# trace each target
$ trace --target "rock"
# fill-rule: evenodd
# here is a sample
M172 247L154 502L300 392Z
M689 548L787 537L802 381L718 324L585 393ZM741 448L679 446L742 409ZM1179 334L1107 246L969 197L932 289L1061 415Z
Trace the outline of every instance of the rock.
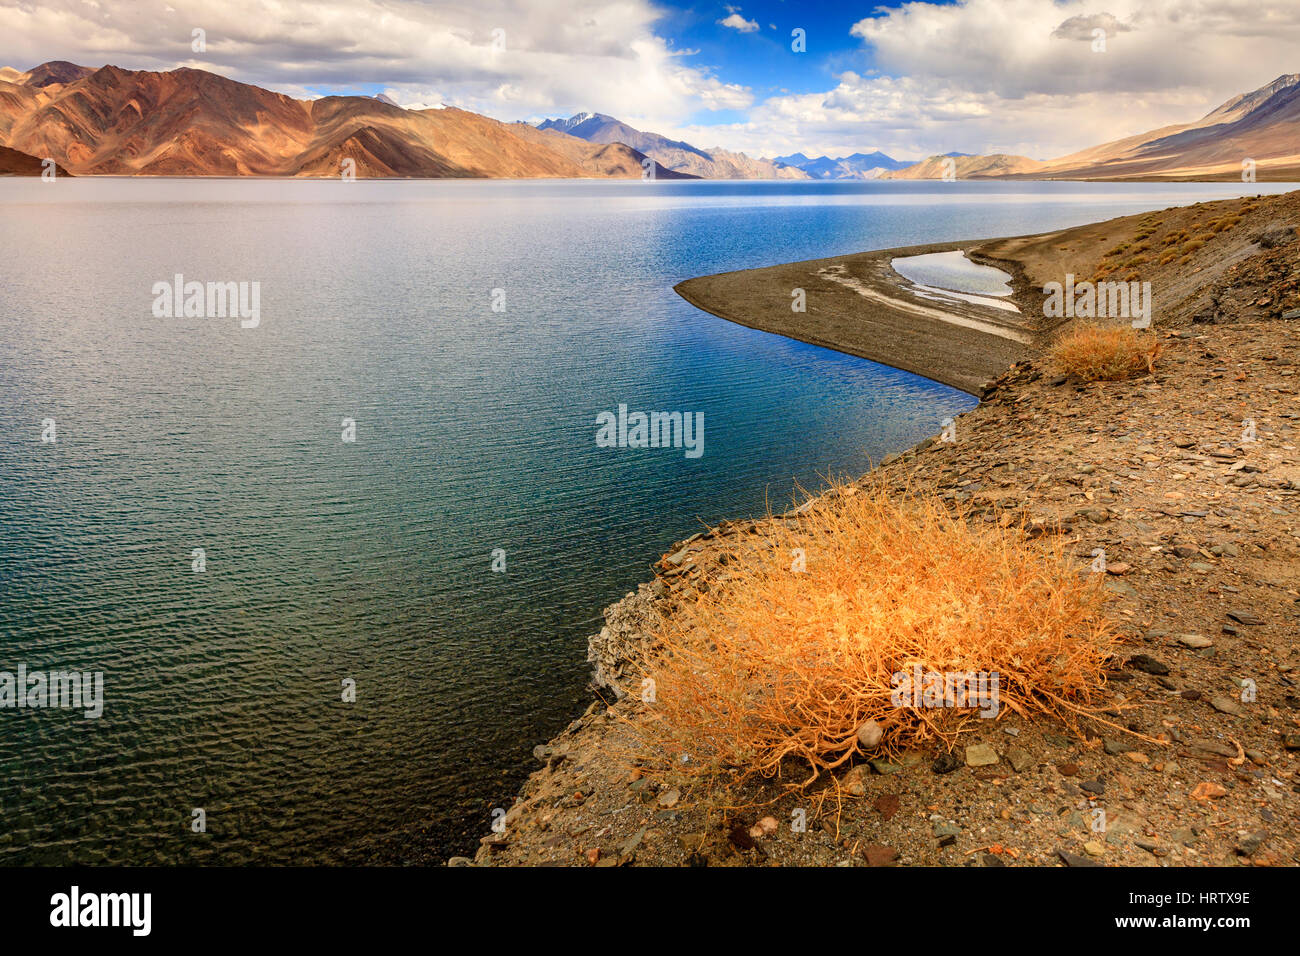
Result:
M1300 750L1300 734L1284 734L1282 740L1283 745L1286 750L1291 751Z
M841 788L850 795L861 797L867 793L868 787L866 780L870 773L869 768L865 765L856 765L849 770L840 781Z
M1103 855L1105 851L1104 845L1097 841L1089 841L1084 844L1083 848L1088 855L1095 858Z
M1231 698L1220 696L1215 696L1210 701L1210 705L1218 712L1234 716L1242 716L1245 712L1244 708L1236 701Z
M883 794L874 801L874 808L881 814L882 818L886 821L890 820L898 811L900 807L900 802L899 797L895 794Z
M1263 619L1248 611L1244 610L1229 610L1226 612L1228 617L1244 625L1261 625L1264 623Z
M1212 639L1199 634L1181 634L1176 637L1177 642L1186 647L1196 649L1209 647L1213 645Z
M954 753L948 752L939 755L933 763L931 768L934 773L939 774L945 774L953 772L963 766L962 760Z
M1132 750L1125 752L1124 756L1128 759L1137 764L1146 764L1149 760L1148 754L1135 750Z
M778 822L775 817L769 815L760 819L756 825L762 836L770 836L776 832L779 826Z
M1056 851L1058 856L1066 866L1073 867L1097 867L1102 865L1087 857L1071 854L1063 850L1059 849Z
M1169 674L1169 668L1159 661L1146 655L1139 654L1133 656L1128 659L1128 666L1143 672L1150 674L1163 676Z
M1103 749L1106 754L1116 756L1133 750L1133 747L1126 742L1107 738L1103 738Z
M1077 776L1079 772L1079 768L1076 764L1070 763L1062 763L1057 765L1058 772L1063 776L1068 777L1073 777Z
M1007 757L1013 768L1018 773L1022 772L1034 766L1036 762L1035 758L1026 750L1019 748L1013 748L1008 752Z
M1272 224L1256 237L1255 241L1264 249L1272 249L1286 244L1296 239L1296 233L1294 227L1277 224Z
M1173 831L1170 836L1171 840L1189 847L1196 842L1198 838L1194 830L1187 828L1181 828Z
M859 743L865 751L875 749L880 743L883 737L883 729L875 720L868 720L858 730L857 735Z
M1193 750L1226 757L1236 757L1236 748L1226 742L1211 738L1190 738L1185 742Z
M990 744L975 744L966 747L966 766L973 767L990 766L999 762L998 754Z
M1105 784L1099 780L1087 780L1080 783L1080 788L1088 792L1099 795L1103 795L1105 791Z
M1209 781L1205 781L1200 783L1191 791L1190 796L1197 801L1203 802L1213 799L1221 798L1226 795L1226 789L1222 786L1216 783Z
M681 795L679 789L671 789L658 795L657 802L661 807L667 808L671 808L676 806L680 799Z
M1268 838L1268 831L1256 831L1243 839L1234 850L1237 854L1243 856L1252 857Z
M898 854L896 850L887 846L879 845L866 846L862 851L868 866L875 867L890 866L896 861Z
M962 832L961 827L955 824L944 822L935 825L933 831L935 837L956 837Z
M589 865L596 865L600 858L600 848L589 848L585 853L585 856Z
M1263 766L1267 764L1268 760L1267 756L1264 752L1254 749L1249 749L1245 751L1247 756L1252 762L1258 766Z
M618 846L620 856L626 858L630 858L639 846L643 839L649 827L643 826L634 834Z
M882 758L874 758L868 761L871 768L878 774L883 775L887 775L899 772L903 769L901 764L892 762Z
M446 865L449 867L467 867L474 866L473 861L469 858L462 856L453 856L448 860Z

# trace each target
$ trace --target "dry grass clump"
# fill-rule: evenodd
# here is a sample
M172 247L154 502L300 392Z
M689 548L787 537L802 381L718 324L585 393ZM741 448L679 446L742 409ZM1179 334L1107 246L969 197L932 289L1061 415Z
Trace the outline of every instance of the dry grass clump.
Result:
M980 720L978 708L914 706L910 693L896 707L894 674L921 671L997 674L999 707L1022 715L1049 714L1072 720L1091 706L1115 638L1101 611L1105 594L1099 575L1089 574L1065 554L1059 537L1032 542L1018 523L975 521L939 500L848 486L812 502L798 519L772 521L763 549L727 567L732 575L662 622L645 672L655 692L636 728L638 761L645 770L724 787L789 771L792 785L803 786L864 750L857 731L870 719L884 728L877 752L895 752L936 738L950 744L960 730Z
M1133 329L1130 325L1109 324L1098 322L1079 322L1069 326L1057 338L1050 349L1050 359L1061 372L1076 375L1085 382L1124 380L1151 372L1160 351L1160 345L1153 334Z

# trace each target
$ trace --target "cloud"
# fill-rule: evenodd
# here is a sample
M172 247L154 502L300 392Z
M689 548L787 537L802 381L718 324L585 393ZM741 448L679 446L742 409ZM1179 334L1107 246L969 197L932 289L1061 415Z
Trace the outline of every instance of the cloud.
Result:
M757 32L760 28L759 24L754 20L746 20L737 10L732 12L725 18L717 21L718 24L738 31L742 33Z
M758 102L752 90L659 35L664 13L650 0L280 0L171 0L168 7L123 0L0 0L0 63L24 69L53 58L150 70L192 65L301 97L321 90L382 89L401 104L446 102L510 121L596 110L665 135L768 156L793 152L843 154L876 148L908 158L947 152L1010 152L1044 158L1203 115L1219 103L1300 68L1300 4L1293 0L955 0L876 8L850 27L861 48L851 68L822 79L827 60L796 58L804 72L772 77L780 91ZM740 111L741 120L714 126L699 118L720 111ZM736 6L726 8L729 30L752 24ZM1091 29L1107 29L1106 52L1092 52ZM207 52L191 51L191 30L206 30Z
M655 28L663 13L649 0L313 0L278 0L272 16L263 0L171 0L162 7L130 0L0 0L0 62L24 69L55 58L97 66L110 62L126 68L164 70L186 64L294 95L307 95L309 88L342 91L373 84L400 102L447 102L509 120L591 109L658 126L670 125L700 111L747 108L754 99L747 88L720 78L657 35ZM191 32L196 27L206 31L207 49L201 55L191 50Z
M1094 38L1094 31L1100 29L1108 36L1123 32L1128 32L1133 29L1108 13L1101 13L1090 15L1079 15L1073 16L1059 24L1052 34L1052 38L1069 39L1091 42Z
M1300 48L1300 4L1292 0L1107 0L1104 13L1090 0L960 0L951 4L912 2L894 9L881 8L852 25L851 33L862 40L865 58L875 69L839 73L833 86L821 92L776 95L752 107L744 121L723 126L680 127L672 135L701 138L754 154L777 155L794 151L838 155L876 148L905 159L946 152L1009 152L1046 159L1147 130L1195 120L1228 99L1297 70L1296 50ZM1106 52L1092 52L1092 28L1108 30Z

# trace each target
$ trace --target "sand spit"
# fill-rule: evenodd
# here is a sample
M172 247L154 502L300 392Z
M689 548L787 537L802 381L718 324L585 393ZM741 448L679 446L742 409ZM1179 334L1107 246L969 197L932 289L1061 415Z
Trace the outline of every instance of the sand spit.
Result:
M1027 316L984 305L953 300L940 303L894 271L889 263L895 258L964 249L973 261L990 261L981 253L982 242L959 242L899 248L695 278L679 283L674 289L697 308L745 326L808 342L912 372L979 396L985 385L1026 354L1034 342L1034 330ZM805 312L794 311L796 290L803 290Z
M1085 721L1082 737L1054 722L1003 711L996 720L978 720L952 753L911 751L886 759L868 750L833 783L825 776L807 792L773 781L742 794L751 809L714 808L686 787L645 776L624 757L648 706L621 692L627 664L653 639L649 622L723 582L776 524L798 521L798 513L724 523L681 540L654 567L654 578L605 611L606 626L589 640L599 697L562 734L534 751L540 763L472 859L456 858L454 865L802 865L1089 866L1296 865L1300 860L1300 643L1300 368L1293 354L1300 318L1300 192L1265 199L1198 204L1046 234L985 243L979 253L1015 276L1015 298L1025 315L1042 315L1042 285L1068 272L1083 277L1137 274L1155 289L1155 329L1165 349L1153 376L1088 386L1056 373L1036 349L987 331L906 314L818 274L839 262L860 278L879 254L773 267L752 292L725 276L683 284L720 312L741 313L823 343L861 334L819 299L824 295L869 317L886 341L891 327L935 343L907 361L931 363L963 342L1005 351L1017 364L993 371L981 405L957 418L955 442L930 439L881 463L868 480L965 505L975 522L1023 513L1033 534L1059 538L1087 575L1100 548L1121 644L1103 687L1106 726ZM789 322L774 305L808 281L810 312ZM978 389L994 360L987 354L963 362L961 380ZM735 288L749 306L735 307L720 294Z

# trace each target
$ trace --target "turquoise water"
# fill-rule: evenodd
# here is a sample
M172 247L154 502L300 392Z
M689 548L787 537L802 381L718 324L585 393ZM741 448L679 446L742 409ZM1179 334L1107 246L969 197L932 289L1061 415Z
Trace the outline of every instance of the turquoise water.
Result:
M0 668L102 670L106 703L97 721L70 710L0 710L0 863L429 863L471 848L531 766L531 748L563 727L586 702L585 640L604 606L635 586L669 544L713 521L788 505L795 480L810 488L932 434L973 399L919 377L729 324L691 309L670 288L693 275L893 245L1021 233L1234 193L1232 186L892 183L888 184L196 181L0 181L0 239L6 252L0 321ZM703 413L704 454L692 459L679 448L596 447L596 415L619 408ZM153 284L185 279L260 283L260 325L245 330L235 318L155 318ZM55 419L57 442L41 442L43 420ZM207 833L190 831L195 808L206 813ZM356 702L340 699L344 679L356 681ZM343 442L343 419L355 420L355 442Z

